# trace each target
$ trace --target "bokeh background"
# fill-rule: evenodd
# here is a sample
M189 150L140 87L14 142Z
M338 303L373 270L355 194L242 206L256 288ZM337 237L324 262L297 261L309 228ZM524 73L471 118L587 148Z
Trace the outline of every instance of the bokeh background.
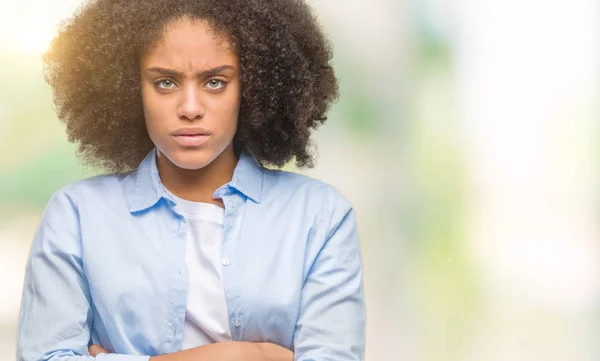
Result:
M596 0L454 0L312 0L313 5L333 43L342 96L328 122L315 136L320 156L317 168L304 172L333 184L356 206L361 237L368 313L367 361L501 361L583 361L600 359L600 231L599 227L600 147L600 3ZM25 264L29 246L44 207L53 192L68 183L97 173L81 167L54 113L50 91L42 78L40 57L56 30L56 24L77 8L81 0L0 0L0 285L0 360L14 360L17 320Z

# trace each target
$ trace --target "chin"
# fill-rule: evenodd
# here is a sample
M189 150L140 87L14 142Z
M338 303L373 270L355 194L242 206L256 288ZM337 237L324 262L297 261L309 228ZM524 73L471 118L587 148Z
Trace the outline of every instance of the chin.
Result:
M206 149L199 149L195 150L177 150L169 154L165 154L170 161L175 165L180 168L188 170L195 170L203 168L210 164L217 156L212 150Z

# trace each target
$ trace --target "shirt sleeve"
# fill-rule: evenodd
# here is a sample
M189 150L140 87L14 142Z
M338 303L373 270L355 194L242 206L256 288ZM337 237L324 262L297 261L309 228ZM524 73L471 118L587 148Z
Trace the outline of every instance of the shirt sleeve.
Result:
M363 361L365 350L365 329L366 317L362 276L361 255L354 211L348 202L335 190L329 189L327 197L329 206L330 221L325 241L315 258L302 289L300 310L294 337L295 361Z
M89 289L84 272L82 261L82 251L77 210L70 196L63 191L59 191L51 199L45 209L39 226L33 240L26 267L18 329L17 344L17 361L147 361L150 356L137 356L110 354L91 357L88 351L92 318Z

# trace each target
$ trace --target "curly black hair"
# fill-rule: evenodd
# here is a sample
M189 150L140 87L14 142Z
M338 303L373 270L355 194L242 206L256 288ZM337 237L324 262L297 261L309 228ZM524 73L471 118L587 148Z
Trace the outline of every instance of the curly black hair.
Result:
M240 59L241 71L241 101L238 129L234 139L235 145L247 147L261 163L280 167L294 158L298 167L312 167L314 163L310 133L326 120L329 108L338 96L338 83L330 63L332 56L331 47L310 7L302 0L93 0L87 2L68 20L64 22L44 57L46 81L53 89L58 118L65 123L69 140L78 143L79 155L86 164L114 172L125 172L135 169L153 146L145 127L141 94L139 61L160 40L166 24L186 16L206 20L214 30L229 40Z

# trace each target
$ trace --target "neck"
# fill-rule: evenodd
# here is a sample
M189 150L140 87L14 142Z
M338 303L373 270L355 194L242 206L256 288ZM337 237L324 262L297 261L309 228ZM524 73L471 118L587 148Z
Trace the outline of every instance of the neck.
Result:
M223 185L231 181L238 159L234 152L232 144L230 145L214 160L206 166L200 169L190 170L181 168L174 164L162 153L158 152L157 165L162 184L171 192L180 198L196 202L212 203L223 207L223 202L219 199L213 199L213 195L216 190Z

